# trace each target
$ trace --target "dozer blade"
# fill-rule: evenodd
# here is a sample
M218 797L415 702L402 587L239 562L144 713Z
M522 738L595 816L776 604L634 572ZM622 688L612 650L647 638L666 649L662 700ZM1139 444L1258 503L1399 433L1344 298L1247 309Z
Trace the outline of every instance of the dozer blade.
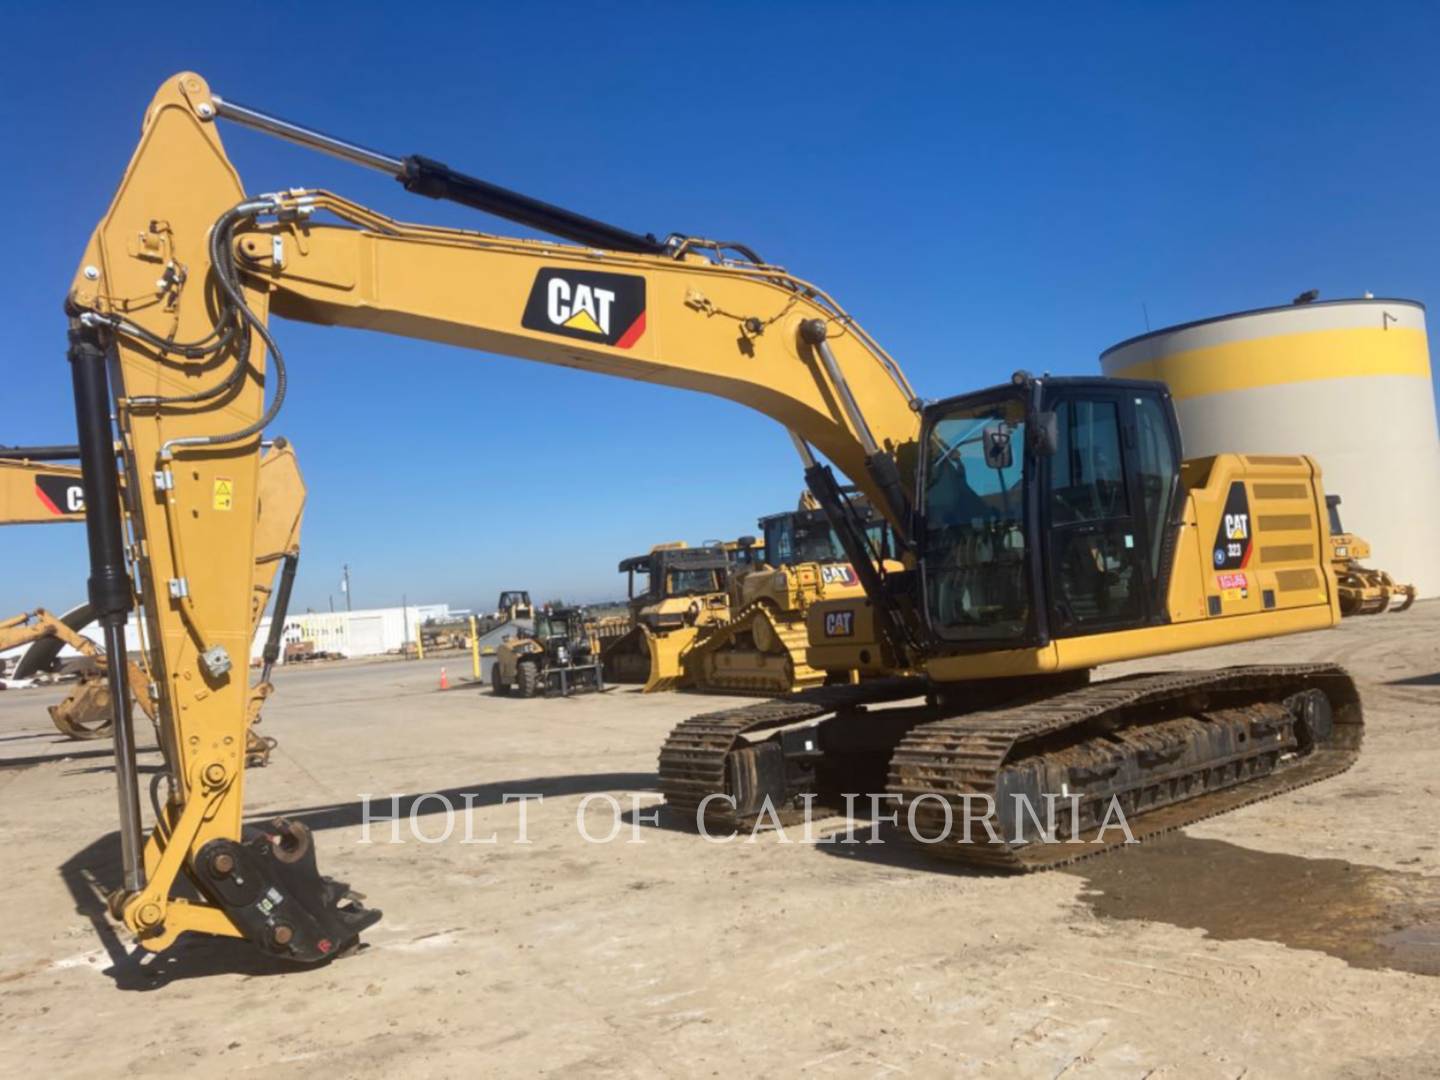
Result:
M681 659L699 635L695 627L685 627L660 634L654 633L645 626L636 626L628 633L613 642L605 651L602 658L605 680L611 683L640 684L644 693L674 690L687 680Z
M698 630L692 626L659 635L650 635L647 642L650 660L647 679L642 692L649 693L674 690L687 682L682 658L698 637Z

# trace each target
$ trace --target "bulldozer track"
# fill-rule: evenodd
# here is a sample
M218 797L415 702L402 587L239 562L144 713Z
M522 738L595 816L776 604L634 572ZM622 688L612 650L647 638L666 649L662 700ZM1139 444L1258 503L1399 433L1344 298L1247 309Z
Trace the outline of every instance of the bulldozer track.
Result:
M808 636L803 615L791 620L779 618L771 603L756 600L745 606L731 619L717 626L709 635L692 647L686 660L694 690L711 693L776 696L815 686L823 681L826 673L809 667L805 660ZM763 619L785 650L784 658L789 660L789 677L782 680L778 673L753 673L719 670L708 665L706 660L720 653L742 633L751 628L757 619ZM768 652L767 656L781 661L781 654Z
M1131 836L1139 842L1342 773L1356 761L1363 732L1353 681L1339 664L1244 666L1213 671L1146 674L1107 681L1006 707L917 723L901 740L890 760L888 789L922 827L949 823L940 809L925 807L943 800L953 812L970 798L994 795L1001 769L1039 740L1125 710L1158 709L1195 695L1253 692L1271 697L1328 685L1337 706L1332 740L1307 754L1258 774L1237 765L1232 778L1208 761L1194 771L1219 785L1210 790L1127 818ZM660 752L660 787L671 810L697 816L707 795L727 793L726 757L751 735L819 718L843 708L903 700L924 694L927 684L920 678L896 678L802 692L791 698L700 715L678 725ZM917 848L958 863L993 871L1031 872L1061 867L1126 844L1125 831L1114 824L1107 830L1088 830L1077 843L969 843L965 837L928 842L911 837ZM726 809L728 799L705 807L705 822L733 828L744 822ZM1166 776L1165 783L1190 783L1192 775ZM780 813L782 825L793 815Z

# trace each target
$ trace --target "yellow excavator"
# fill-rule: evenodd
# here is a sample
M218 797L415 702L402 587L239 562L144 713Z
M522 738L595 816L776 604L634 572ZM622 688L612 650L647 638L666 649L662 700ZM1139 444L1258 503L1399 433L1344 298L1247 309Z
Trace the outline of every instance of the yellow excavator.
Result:
M492 185L425 157L381 154L220 97L195 73L165 80L145 113L139 143L68 287L69 350L91 549L90 593L115 671L125 658L124 623L138 603L152 662L169 785L149 833L142 832L128 695L113 694L122 876L111 907L147 949L162 950L187 930L242 938L295 962L339 954L381 915L318 870L309 831L293 820L245 825L243 748L250 694L246 679L262 439L285 402L285 363L272 317L378 331L714 394L766 413L794 434L808 488L828 515L864 590L863 598L815 603L807 613L812 667L910 672L709 713L680 724L660 751L660 784L673 811L732 823L841 792L886 792L940 854L996 868L1038 869L1120 841L1107 809L1120 804L1137 839L1346 769L1361 745L1361 707L1353 680L1336 664L1279 664L1141 675L1090 683L1087 673L1100 665L1334 626L1340 617L1319 468L1303 454L1184 459L1171 397L1161 383L1025 375L984 391L924 402L881 346L825 292L733 242L636 234ZM221 120L253 128L394 176L410 192L492 213L554 238L533 240L401 222L324 190L248 193L220 142ZM872 559L833 468L848 476L891 525L899 571ZM1017 825L1015 795L1061 802L1058 831L1083 843L1052 844ZM998 803L996 838L939 831L945 819L978 798Z
M777 696L829 682L850 682L858 672L825 671L812 667L805 658L809 642L805 616L812 605L823 600L863 599L864 591L823 509L807 490L795 510L758 519L764 542L745 546L743 551L760 553L759 557L737 562L729 576L729 617L684 654L686 685L705 692ZM889 559L888 528L883 517L853 488L842 492L856 515L872 558ZM896 561L889 568L903 570Z
M47 709L58 732L77 741L107 737L111 731L111 714L108 685L104 671L106 658L95 643L78 632L75 626L83 626L90 621L88 604L79 609L60 618L42 608L0 621L0 652L29 644L33 648L39 643L53 644L55 652L67 645L92 663L93 669L82 674L72 690L63 701ZM132 659L128 665L128 685L142 711L153 722L156 718L154 701L149 692L149 680L140 666ZM35 668L19 667L16 676L24 679Z
M656 545L649 553L623 559L618 571L626 575L630 625L628 631L608 642L602 654L604 677L609 683L640 684L644 693L677 689L686 678L685 656L694 645L729 617L729 598L726 584L733 557L723 542L692 547L681 541Z

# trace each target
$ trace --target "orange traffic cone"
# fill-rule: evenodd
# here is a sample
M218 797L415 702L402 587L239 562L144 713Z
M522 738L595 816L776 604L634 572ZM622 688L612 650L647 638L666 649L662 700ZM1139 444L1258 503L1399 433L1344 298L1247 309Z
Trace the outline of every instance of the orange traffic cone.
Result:
M443 666L440 675L440 690L449 690L449 685L446 670Z

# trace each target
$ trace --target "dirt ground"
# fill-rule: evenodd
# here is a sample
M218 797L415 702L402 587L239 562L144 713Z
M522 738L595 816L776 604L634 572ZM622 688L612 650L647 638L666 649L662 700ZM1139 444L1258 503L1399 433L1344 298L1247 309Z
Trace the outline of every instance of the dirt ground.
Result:
M1440 1075L1440 841L1431 804L1440 788L1440 603L1423 603L1404 615L1350 621L1337 631L1187 656L1151 667L1339 659L1361 682L1369 728L1361 761L1348 774L1193 827L1177 837L1046 874L1021 878L954 872L894 845L803 845L796 830L721 845L684 831L622 821L613 843L586 843L576 813L590 793L654 805L656 747L675 722L725 700L623 691L556 702L501 699L473 689L435 691L441 662L453 678L464 660L353 664L282 671L263 729L281 742L271 765L246 780L253 814L297 813L315 829L322 870L350 882L386 913L360 953L315 969L281 969L237 943L191 939L157 960L136 951L106 923L86 881L116 882L115 798L107 744L67 744L53 733L42 707L61 696L56 689L0 693L0 1070L59 1076L226 1074L377 1076L1005 1075L1174 1077ZM392 843L384 822L362 843L362 795L387 814L389 793L473 793L470 837L497 843L466 843L463 813L448 841ZM517 844L518 814L503 793L543 794L528 812L528 844ZM599 838L617 824L606 800L593 799L583 822ZM432 839L446 827L436 799L415 822Z

